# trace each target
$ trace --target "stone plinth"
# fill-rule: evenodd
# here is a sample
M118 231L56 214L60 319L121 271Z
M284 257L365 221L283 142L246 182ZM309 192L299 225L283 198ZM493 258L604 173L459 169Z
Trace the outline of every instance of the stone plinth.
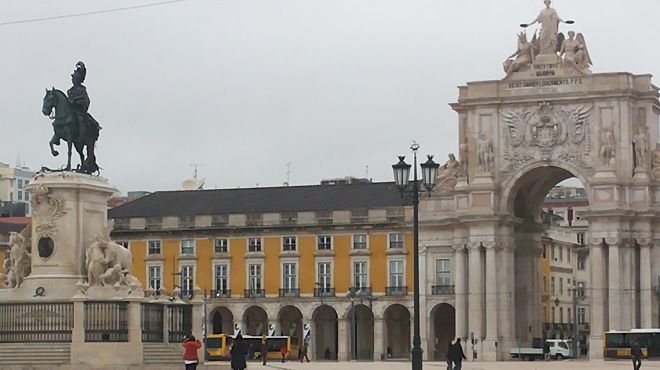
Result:
M26 189L31 195L33 213L31 229L31 267L32 271L19 288L0 290L0 299L7 302L18 301L39 301L68 300L76 294L76 284L82 280L85 269L85 251L91 240L98 234L102 232L107 223L107 200L116 190L102 177L69 172L38 173Z

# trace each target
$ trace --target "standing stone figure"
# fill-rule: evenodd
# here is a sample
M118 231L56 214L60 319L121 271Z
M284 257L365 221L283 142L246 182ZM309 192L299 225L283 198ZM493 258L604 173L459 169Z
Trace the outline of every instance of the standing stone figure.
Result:
M612 165L615 158L615 144L614 135L611 128L602 127L600 134L600 149L599 153L603 165Z
M492 143L488 138L487 140L485 133L481 133L479 136L477 148L478 160L479 168L481 173L488 173L492 170L492 166L494 158Z
M556 10L550 7L551 3L551 0L544 0L546 8L542 10L535 20L528 24L522 24L521 27L527 27L537 23L539 23L542 28L539 37L539 55L556 55L556 54L560 47L558 33L559 22L571 24L573 21L565 21L560 18Z
M640 124L634 136L635 160L635 166L636 168L645 166L647 161L648 143L646 128L646 126Z

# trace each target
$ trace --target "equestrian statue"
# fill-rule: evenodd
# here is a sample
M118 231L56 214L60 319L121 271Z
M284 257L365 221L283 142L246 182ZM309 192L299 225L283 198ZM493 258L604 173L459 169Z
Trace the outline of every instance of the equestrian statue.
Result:
M86 76L86 68L83 62L77 62L75 71L71 74L73 86L68 90L66 95L61 91L54 88L50 90L46 89L46 94L43 100L42 113L53 120L54 134L49 144L53 156L58 156L59 152L54 149L54 145L60 145L61 139L68 143L68 153L67 164L63 171L71 171L71 164L72 146L76 149L80 157L80 164L75 171L88 174L94 173L99 171L94 151L96 142L101 128L99 124L88 112L90 101L86 88L83 84Z

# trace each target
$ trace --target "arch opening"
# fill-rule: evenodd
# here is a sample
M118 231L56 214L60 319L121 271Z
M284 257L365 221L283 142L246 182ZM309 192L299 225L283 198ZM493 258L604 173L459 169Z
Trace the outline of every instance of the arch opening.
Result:
M571 289L576 289L589 280L587 267L588 250L585 237L588 233L589 225L584 215L589 209L589 199L585 184L568 169L557 166L541 166L529 170L518 177L510 190L507 205L510 214L520 221L514 226L515 252L515 336L518 343L542 345L544 338L568 338L574 336L573 330L576 323L585 322L589 309L588 304L581 302L574 306L572 300ZM588 325L579 326L578 338L588 338Z
M314 330L313 334L314 342L314 354L316 359L333 360L337 360L338 346L338 316L333 307L326 305L321 305L315 309L312 315L312 320L314 324Z
M385 325L386 346L385 353L388 358L409 358L411 345L411 331L410 327L411 317L409 310L404 306L400 304L393 304L386 309L384 313Z
M234 331L234 320L232 312L226 307L217 307L210 313L211 334L226 334L231 335Z
M256 306L251 306L244 312L243 319L243 326L242 331L244 334L261 336L262 335L267 334L268 328L268 317L266 311L262 307Z
M435 360L446 360L446 355L450 344L455 336L455 308L451 305L447 303L440 303L433 308L431 312L431 326L432 332L430 337L434 339L429 343L432 348L432 358Z
M355 360L372 360L374 351L374 316L371 308L363 304L357 304L348 311L348 317L350 324L349 336L350 340L349 357Z
M303 317L301 312L296 306L286 305L279 310L278 316L278 320L280 332L281 335L291 336L292 353L294 356L302 345L302 319Z

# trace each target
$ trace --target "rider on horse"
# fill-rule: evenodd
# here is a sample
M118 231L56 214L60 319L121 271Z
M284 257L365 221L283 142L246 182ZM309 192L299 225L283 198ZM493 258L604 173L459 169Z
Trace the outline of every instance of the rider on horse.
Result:
M76 69L71 76L73 85L67 92L68 99L71 107L78 121L78 132L81 140L85 136L95 141L98 139L100 127L99 123L87 112L90 104L90 100L85 87L82 83L84 82L86 75L86 68L83 62L79 61L76 65Z

